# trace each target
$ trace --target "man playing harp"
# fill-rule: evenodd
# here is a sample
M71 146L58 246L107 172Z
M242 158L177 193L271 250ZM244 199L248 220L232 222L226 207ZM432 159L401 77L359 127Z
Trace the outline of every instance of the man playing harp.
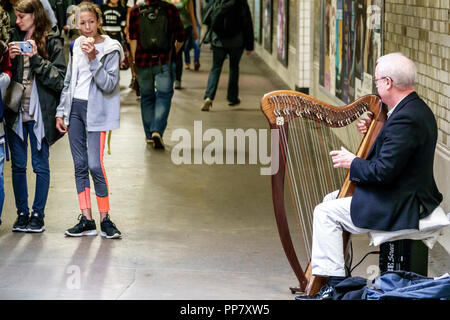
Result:
M366 159L359 158L343 148L330 153L335 168L341 167L350 169L350 180L356 182L356 188L352 197L336 199L334 195L328 195L321 204L317 205L314 211L313 226L313 239L311 265L313 275L327 277L328 281L318 294L309 297L305 296L295 297L299 300L314 299L319 300L330 299L334 286L346 277L342 234L344 230L352 234L367 233L372 230L393 231L419 228L419 219L426 217L439 205L443 198L436 185L433 174L433 165L437 136L437 125L432 111L414 90L416 67L412 61L400 53L393 53L378 58L375 73L375 80L378 93L384 103L390 107L387 121L375 141ZM358 124L358 131L365 133L371 119L363 119Z

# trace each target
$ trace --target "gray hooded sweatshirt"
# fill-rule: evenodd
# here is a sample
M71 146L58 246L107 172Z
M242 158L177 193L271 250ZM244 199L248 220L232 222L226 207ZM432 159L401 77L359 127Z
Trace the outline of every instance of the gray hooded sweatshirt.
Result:
M92 74L92 79L90 85L87 112L87 131L104 131L113 130L119 128L120 110L120 92L119 81L120 61L124 60L124 55L122 47L118 41L110 38L109 36L103 35L104 41L104 55L89 62L89 68ZM64 83L64 88L61 94L60 104L57 106L56 117L63 118L65 125L70 126L70 116L74 91L76 86L78 74L78 59L82 59L85 55L80 48L81 40L85 38L81 36L75 40L72 53L69 57L69 61Z

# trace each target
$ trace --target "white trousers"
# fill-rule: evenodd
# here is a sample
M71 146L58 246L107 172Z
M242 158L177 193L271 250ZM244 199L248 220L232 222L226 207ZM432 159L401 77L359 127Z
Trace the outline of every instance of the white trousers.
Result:
M350 206L352 197L336 199L338 190L324 197L323 202L315 207L313 218L313 237L311 266L313 275L330 276L345 276L345 265L343 249L343 230L347 231L352 234L360 234L367 233L371 230L356 227L352 222L350 214Z

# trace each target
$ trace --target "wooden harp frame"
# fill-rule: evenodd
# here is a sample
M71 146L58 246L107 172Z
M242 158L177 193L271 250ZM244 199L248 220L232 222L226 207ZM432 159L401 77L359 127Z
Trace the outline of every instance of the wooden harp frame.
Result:
M279 170L271 176L273 205L278 230L283 248L290 265L299 281L298 287L289 287L292 293L301 292L307 295L312 295L318 292L324 283L324 278L312 275L310 263L308 263L305 271L301 268L292 240L289 229L284 201L284 189L286 165L286 154L289 120L299 117L307 118L330 127L343 127L357 120L363 113L370 111L373 115L372 121L356 153L357 157L366 158L375 140L382 128L387 118L387 108L376 95L366 95L345 106L333 106L300 92L288 90L278 90L266 94L261 101L261 108L269 122L271 129L283 130L285 144L281 134L279 134L279 146L278 159L271 159L279 162ZM348 172L340 189L338 198L351 196L355 188L355 183L350 181ZM344 232L343 237L345 253L351 234Z

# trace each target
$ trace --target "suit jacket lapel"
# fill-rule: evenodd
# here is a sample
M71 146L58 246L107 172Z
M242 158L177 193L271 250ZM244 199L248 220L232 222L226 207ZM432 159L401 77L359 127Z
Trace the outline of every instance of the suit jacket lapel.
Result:
M391 115L390 116L388 120L397 112L403 108L406 104L415 99L419 98L416 92L415 91L411 93L404 98L403 99L395 108Z
M419 98L416 92L414 91L408 95L397 105L392 113L386 121L383 127L378 136L367 155L368 159L374 151L379 138L380 137L381 137L384 131L385 127L389 124L389 120L391 119L393 115L401 109L408 103L413 100Z

